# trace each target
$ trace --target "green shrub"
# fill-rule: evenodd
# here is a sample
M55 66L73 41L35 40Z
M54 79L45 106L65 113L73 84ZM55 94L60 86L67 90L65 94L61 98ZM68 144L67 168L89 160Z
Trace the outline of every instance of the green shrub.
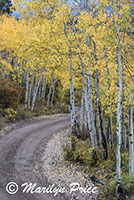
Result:
M124 172L129 171L129 163L128 165L129 161L129 151L124 151L123 153L122 151L121 158L121 163L122 171Z
M84 141L80 141L76 138L78 137L73 136L72 139L72 147L64 147L65 157L66 160L69 160L75 162L79 162L79 163L90 167L91 165L91 167L96 165L99 161L102 161L104 156L103 155L104 151L99 149L100 148L92 148L90 145L90 144L89 140Z
M120 193L118 191L119 184L116 183L116 176L112 178L112 180L107 182L104 186L100 188L100 192L102 199L103 199L112 200L110 199L115 200L120 199ZM134 177L132 177L128 175L124 174L126 175L122 175L121 180L121 187L123 188L125 197L126 197L126 200L134 200Z
M0 79L0 108L4 109L5 108L10 108L10 107L14 109L16 109L18 105L21 94L21 87L16 84L10 80Z
M54 105L54 109L57 110L57 113L68 113L69 111L69 105L65 103L62 103L58 102Z
M17 110L17 119L24 119L22 120L29 118L33 117L32 116L32 115L31 111L27 110L25 110L25 106L22 104L20 104Z
M12 108L8 108L4 110L4 114L5 118L10 120L13 121L16 119L17 111L16 111Z

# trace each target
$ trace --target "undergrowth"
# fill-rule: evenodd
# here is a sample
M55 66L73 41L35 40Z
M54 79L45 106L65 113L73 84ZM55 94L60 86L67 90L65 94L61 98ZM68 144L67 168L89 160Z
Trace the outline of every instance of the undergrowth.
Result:
M87 175L88 173L89 177L93 176L105 183L104 185L97 185L99 186L100 194L100 199L103 200L126 200L134 200L134 178L129 176L128 172L129 170L129 152L126 150L122 149L121 159L122 179L122 184L119 186L116 182L116 150L115 145L111 150L108 146L108 158L106 161L104 158L104 150L102 149L97 148L93 148L92 149L89 138L85 139L81 134L81 137L79 132L76 136L72 136L71 139L71 146L64 146L64 151L65 159L73 163L77 163L78 165L79 170L84 171ZM123 191L122 197L120 191L118 191L120 187L124 190Z

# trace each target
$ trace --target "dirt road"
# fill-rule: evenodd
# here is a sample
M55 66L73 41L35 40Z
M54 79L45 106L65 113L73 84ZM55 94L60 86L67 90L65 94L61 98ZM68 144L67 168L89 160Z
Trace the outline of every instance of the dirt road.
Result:
M70 125L69 115L60 115L62 116L57 116L39 120L31 123L15 130L10 131L10 132L0 139L0 200L57 200L66 199L64 195L65 194L57 195L55 198L53 194L47 193L43 193L39 194L34 192L33 194L29 193L23 193L23 189L22 184L27 182L28 183L37 183L37 186L43 187L47 187L50 185L45 177L43 180L39 180L33 172L35 161L35 157L41 145L45 145L52 135L61 130L64 129ZM5 188L9 182L15 182L18 186L10 184L10 187ZM14 192L16 194L10 194Z

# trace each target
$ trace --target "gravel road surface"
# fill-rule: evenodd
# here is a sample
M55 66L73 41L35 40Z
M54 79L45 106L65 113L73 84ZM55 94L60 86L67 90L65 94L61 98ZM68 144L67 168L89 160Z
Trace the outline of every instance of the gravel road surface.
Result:
M45 119L41 119L30 123L22 127L10 131L4 136L0 138L0 200L67 200L63 193L55 196L53 194L47 193L43 193L39 194L34 192L33 194L29 193L23 193L24 187L22 187L22 183L37 183L36 187L44 187L48 188L50 184L47 179L48 178L44 178L41 181L33 172L34 167L35 163L35 156L41 144L46 145L52 135L70 126L70 119L69 115L60 115L58 116L50 117ZM11 184L6 187L9 182L14 182L18 185L13 185Z

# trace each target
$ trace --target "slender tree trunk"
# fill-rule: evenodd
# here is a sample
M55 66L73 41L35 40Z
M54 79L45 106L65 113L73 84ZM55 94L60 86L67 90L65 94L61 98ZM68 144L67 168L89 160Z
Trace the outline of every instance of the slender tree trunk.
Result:
M53 105L54 97L55 93L55 89L57 80L55 80L53 86L52 96L51 101L51 108Z
M38 99L41 99L41 96L42 86L41 83L38 89L38 95L37 93Z
M129 141L129 172L130 176L134 176L134 138L133 127L134 129L133 124L133 107L132 103L134 99L134 92L133 90L130 98L130 101L131 105L129 106L130 112L130 119L129 117L130 121L130 126ZM132 88L134 91L133 87L134 89L134 67L133 69L132 84Z
M44 77L42 89L42 99L45 99L46 95L46 76L44 74Z
M108 129L107 127L108 131L108 134L107 135L109 143L110 150L112 148L113 142L113 137L112 122L112 118L111 114L108 118ZM109 108L111 108L110 101L110 97L109 92L110 88L109 75L109 70L107 58L107 54L106 47L104 47L105 55L105 63L106 67L107 81L107 86L108 84L107 88L108 92L108 96L107 96L109 104ZM110 112L110 109L109 110Z
M103 118L101 110L100 94L100 88L99 81L99 73L100 72L96 71L96 75L97 77L98 76L97 78L96 76L97 79L97 83L95 84L96 88L96 92L97 108L98 120L98 124L99 140L100 148L102 148L102 145L105 150L105 159L107 156L107 145L106 141L105 132L103 121ZM96 65L98 61L97 55L97 52L96 41L94 41L94 57Z
M23 85L23 80L24 76L23 71L23 67L22 65L20 73L20 77L21 83L19 84Z
M125 88L125 79L123 82L123 101L122 99L123 103L123 109L122 107L123 118L122 122L123 120L123 143L125 150L127 147L127 134L126 121L125 107L125 94L124 96Z
M71 118L71 124L72 134L75 135L76 129L76 120L75 105L75 97L74 92L73 77L73 71L72 60L72 56L71 47L70 49L70 104Z
M105 151L104 158L107 159L108 155L107 145L106 136L104 123L102 111L101 105L100 94L100 89L99 76L99 72L100 71L96 70L97 86L96 84L97 88L97 98L98 102L97 103L98 107L99 117L100 128L102 141L102 145Z
M129 108L130 110L130 126L129 141L129 174L130 176L134 176L134 150L133 143L134 145L133 140L133 107L131 104Z
M82 89L81 103L80 116L80 132L82 132L83 125L83 121L84 109L84 86Z
M26 86L25 99L25 111L28 107L28 103L27 105L28 101L28 97L29 87L29 75L30 69L28 69L26 79Z
M88 94L89 100L88 98L89 103L90 111L91 127L92 130L94 135L95 145L97 148L97 140L96 129L95 125L94 112L93 108L92 93L92 88L91 75L89 69L88 71Z
M36 90L38 82L38 71L36 71L36 75L35 82L33 90L33 94L32 97L34 97Z
M34 81L34 77L35 73L33 69L33 71L32 78L30 87L29 91L28 102L28 109L30 109L31 95L33 87Z
M95 120L96 130L97 128L97 120L98 122L98 131L99 145L100 149L102 149L102 139L100 125L99 111L98 108L98 98L97 85L97 81L95 79L96 76L94 71L94 82L95 90L96 104L97 109L96 109L95 113L96 121Z
M85 98L84 99L84 128L86 131L87 127L87 111L86 107Z
M110 140L111 144L111 148L112 148L114 140L113 131L113 127L112 129L113 125L113 120L111 115L110 117L110 128L111 128L110 132L111 132L110 136L111 136Z
M51 81L51 82L48 95L47 105L48 107L50 103L50 99L52 91L53 80L53 76L52 74Z
M125 109L123 109L123 140L125 150L127 147L127 133L126 122L126 118Z
M80 52L78 55L79 57L82 69L82 75L84 88L85 102L87 114L88 120L88 125L90 136L91 143L92 147L96 147L95 135L92 129L91 128L91 121L90 114L91 110L88 103L87 87L85 76L85 72L82 59L80 55Z
M119 32L119 28L117 24L116 23L117 37L117 43L118 59L118 65L119 81L119 85L118 83L119 87L118 97L117 108L117 151L116 155L117 159L116 165L117 177L117 183L121 183L121 139L122 141L121 132L121 102L122 86L122 77L121 60L121 54L120 47Z
M36 86L35 90L32 102L31 113L33 111L35 103L36 98L40 84L42 79L42 75L43 71L42 70L40 77L37 87Z

